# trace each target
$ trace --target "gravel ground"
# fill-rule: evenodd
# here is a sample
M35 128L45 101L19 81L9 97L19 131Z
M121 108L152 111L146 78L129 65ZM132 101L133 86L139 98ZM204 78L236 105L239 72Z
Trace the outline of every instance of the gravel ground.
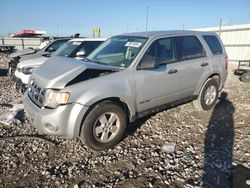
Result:
M109 187L209 187L229 187L233 175L234 180L238 174L234 173L235 165L241 165L249 169L250 165L250 83L246 84L239 81L238 77L233 74L236 65L230 64L228 80L221 96L214 109L208 112L198 112L191 103L182 105L139 120L129 126L125 139L116 147L112 150L97 152L89 150L76 139L65 139L39 134L25 116L19 114L21 122L16 124L6 125L0 123L0 187ZM15 91L13 83L6 75L6 62L1 54L0 59L0 114L6 113L13 103L21 100L22 96ZM170 146L175 149L173 153L165 151Z

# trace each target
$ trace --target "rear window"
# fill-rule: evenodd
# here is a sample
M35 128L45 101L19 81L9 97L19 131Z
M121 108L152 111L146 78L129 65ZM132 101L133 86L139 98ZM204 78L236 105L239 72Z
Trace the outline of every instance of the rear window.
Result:
M205 51L204 53L203 47L199 40L194 36L182 36L177 38L179 47L180 47L181 51L181 59L183 60L187 60L191 59L200 58L205 56Z
M223 52L222 46L221 45L217 37L212 35L207 35L203 36L203 37L208 45L211 51L214 55L222 54Z

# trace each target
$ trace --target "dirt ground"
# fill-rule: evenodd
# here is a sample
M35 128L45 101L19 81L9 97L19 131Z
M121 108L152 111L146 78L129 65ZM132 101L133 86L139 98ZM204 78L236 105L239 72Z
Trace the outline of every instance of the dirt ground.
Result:
M239 173L240 169L250 169L250 83L242 83L237 76L233 74L237 64L230 63L228 79L213 110L206 112L200 112L195 109L192 103L188 103L139 120L129 126L124 140L112 150L97 152L92 151L84 146L78 139L64 139L40 134L24 116L20 115L20 123L8 125L0 124L0 187L109 187L229 187L238 180L237 186L245 181L239 179L246 175ZM13 104L22 99L22 95L15 91L14 84L7 75L6 66L6 60L0 57L0 115L6 113ZM174 153L166 153L162 148L167 142L176 147Z

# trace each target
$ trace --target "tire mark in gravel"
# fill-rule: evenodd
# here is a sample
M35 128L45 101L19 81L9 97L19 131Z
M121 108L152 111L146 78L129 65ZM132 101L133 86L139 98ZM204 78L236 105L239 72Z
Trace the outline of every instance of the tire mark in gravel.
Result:
M38 135L19 135L15 136L10 136L0 137L0 140L4 140L17 139L27 140L30 139L43 141L49 144L56 145L60 144L59 143L55 141L49 139Z

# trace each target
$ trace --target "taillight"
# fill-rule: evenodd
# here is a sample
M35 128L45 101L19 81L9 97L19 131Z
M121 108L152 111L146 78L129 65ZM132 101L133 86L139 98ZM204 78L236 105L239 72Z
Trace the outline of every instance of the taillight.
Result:
M228 70L228 57L226 55L224 65L225 65L225 69Z

